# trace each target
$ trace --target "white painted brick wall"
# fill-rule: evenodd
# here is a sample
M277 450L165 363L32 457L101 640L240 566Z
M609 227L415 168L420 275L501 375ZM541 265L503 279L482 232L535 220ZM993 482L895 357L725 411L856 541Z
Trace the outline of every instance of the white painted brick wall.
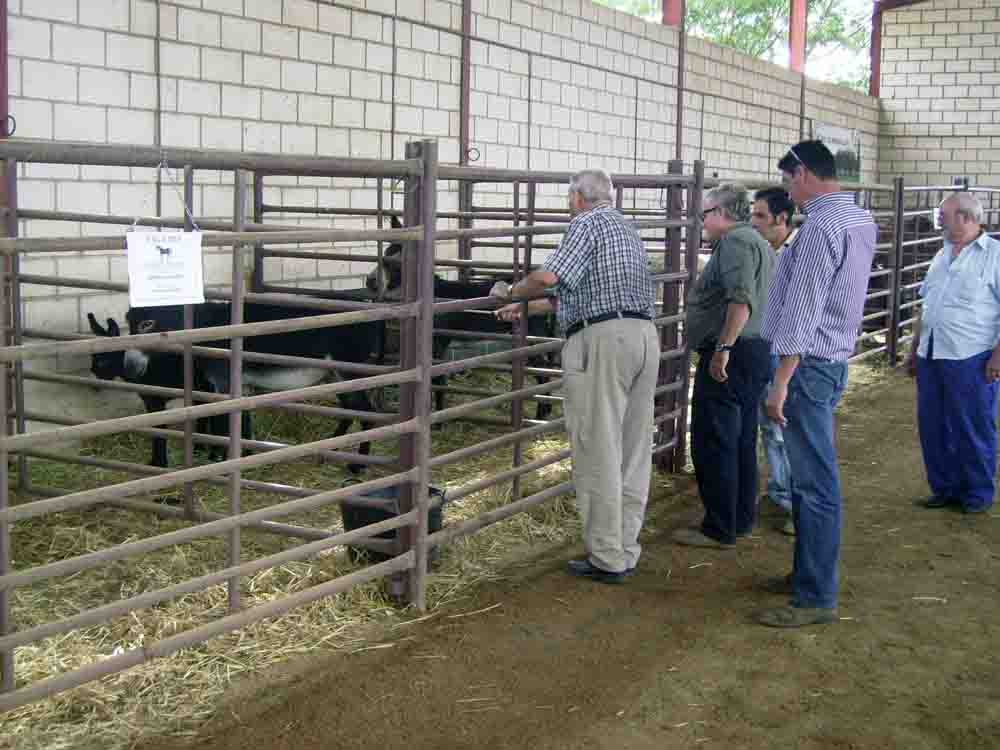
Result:
M436 136L443 161L458 161L461 3L457 0L342 0L335 6L310 0L161 0L159 7L150 0L33 0L12 5L10 63L12 106L22 136L152 145L156 128L155 30L160 24L160 136L163 145L379 158L400 157L406 140ZM513 168L573 169L597 162L614 171L662 172L673 155L677 33L579 0L476 0L474 23L479 32L508 46L473 43L472 139L481 164ZM730 175L769 176L781 148L797 136L798 78L785 71L691 39L689 85L717 96L690 95L684 158L706 158L710 168ZM153 214L153 170L83 170L70 166L25 167L20 192L23 206ZM357 181L275 178L267 200L305 205L376 206L374 186ZM1000 72L977 55L961 58L938 53L938 49L887 47L904 63L935 63L912 73L956 76L954 81L927 80L925 86L993 87ZM309 285L310 274L331 286L358 283L335 277L366 272L364 263L322 264L307 260L270 262L269 277ZM86 295L36 287L34 319L53 321L51 300L59 298L66 326L85 326L78 301L122 308L120 295ZM197 214L229 216L232 199L228 176L198 173L194 209ZM816 105L817 115L858 121L874 145L878 117L870 102L842 95ZM21 228L30 235L107 234L108 226L30 222ZM113 256L78 272L123 279L122 257ZM226 283L229 263L224 253L211 253L205 265L211 283ZM182 214L177 190L167 186L162 197L166 215ZM542 189L540 199L561 207L562 186ZM329 220L289 215L280 221L329 227ZM940 119L924 126L949 127L948 136L970 123ZM504 205L510 197L486 191L480 196L487 205ZM457 194L443 190L439 200L442 209L457 207ZM775 136L771 152L754 136L766 128ZM947 19L953 24L991 22L997 18L975 18ZM956 34L989 34L996 31L955 27ZM965 147L970 160L988 147ZM723 96L755 103L741 109ZM386 205L402 205L386 188ZM396 23L377 14L398 12ZM973 127L995 128L991 119Z

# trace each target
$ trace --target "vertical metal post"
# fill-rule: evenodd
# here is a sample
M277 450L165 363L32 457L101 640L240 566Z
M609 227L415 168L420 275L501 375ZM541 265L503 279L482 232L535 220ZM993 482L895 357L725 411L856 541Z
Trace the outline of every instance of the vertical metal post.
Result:
M465 229L473 227L474 221L471 215L473 199L474 183L462 180L459 184L458 193L460 215L459 222L459 228ZM458 240L458 257L462 260L471 260L472 239L463 237ZM459 279L466 283L471 275L469 268L464 267L459 270Z
M523 317L512 326L513 339L512 346L518 348L525 346L527 337L528 315L527 302L522 307ZM511 389L515 391L524 387L526 361L522 355L512 359ZM522 429L524 416L524 399L518 398L512 402L511 412L512 428L516 431ZM516 235L512 238L513 252L513 280L515 284L522 276L520 265L520 238ZM520 183L514 180L513 191L514 227L520 226ZM513 467L519 467L523 461L523 443L519 440L514 443L513 454ZM512 483L512 495L514 501L520 499L521 485L521 476L516 476Z
M244 269L242 244L237 243L232 247L231 322L236 325L243 322ZM246 222L246 171L234 170L234 213L233 228L235 232L243 232ZM230 393L232 398L239 398L242 394L242 365L243 337L233 337L230 342ZM239 459L242 453L242 409L229 412L229 459ZM230 515L238 515L241 511L241 472L237 468L230 476L228 492L230 501ZM235 526L228 534L228 566L235 566L240 563L241 551L240 528ZM240 578L237 576L228 580L228 600L230 613L240 609Z
M264 222L263 176L259 171L253 171L253 221L256 225ZM253 264L250 288L250 292L258 292L262 290L264 284L263 273L263 243L254 243L253 254Z
M421 373L419 381L407 390L408 402L402 405L409 416L418 420L420 424L418 431L407 436L401 447L401 461L406 468L417 466L417 477L409 486L409 491L401 495L400 512L417 508L417 522L402 538L405 547L415 551L414 566L408 575L407 600L421 611L426 607L427 536L429 508L430 412L433 318L433 281L437 202L438 153L436 142L427 140L406 145L407 159L422 158L423 172L415 191L407 188L405 200L407 224L421 223L423 235L404 270L405 275L404 286L407 301L419 301L420 312L417 318L406 321L406 329L414 334L403 339L407 342L403 367L419 366Z
M893 209L894 218L893 245L891 257L890 294L888 301L889 307L887 345L886 351L889 367L895 367L898 357L898 344L900 333L899 329L901 297L900 292L903 263L902 264L903 190L903 177L894 178Z
M4 363L0 368L0 511L9 507L9 456L6 440L8 434L8 392L10 372L8 365ZM5 347L11 342L8 333L10 320L9 309L10 298L8 292L10 264L5 262L5 273L0 285L0 341ZM12 691L15 686L13 649L0 651L0 692ZM0 575L7 575L11 569L10 523L6 521L0 521ZM7 208L16 210L16 163L8 159L4 165L6 171L4 177ZM0 635L8 635L12 630L9 589L5 589L0 592ZM11 218L13 214L8 212L6 223L6 234L16 233L16 223L12 226Z
M11 343L16 346L23 343L23 326L21 305L20 268L20 254L13 254L9 259L10 285L10 316L9 323L12 329ZM17 161L12 159L5 162L5 178L7 199L6 236L11 237L18 237ZM13 364L14 386L13 391L14 425L17 433L26 433L24 378L24 364L21 359ZM26 491L30 488L29 463L27 456L18 453L18 489Z
M687 46L686 17L686 0L680 0L680 2L671 4L678 7L679 20L678 31L678 64L676 94L677 98L675 124L675 160L683 160L684 99L686 79L685 71Z
M688 190L686 239L685 244L686 269L688 274L686 289L690 289L696 279L698 255L701 244L702 216L704 177L704 162L697 160L694 164L694 183ZM690 374L690 348L687 353L679 359L683 383L680 393L680 405L681 413L678 420L677 448L674 453L675 467L682 467L686 461L687 450L686 441L688 426Z
M382 301L381 292L387 282L384 278L385 270L383 265L384 243L380 239L377 243L377 264L376 271L378 282L376 297L378 301ZM376 223L378 229L384 229L384 179L380 177L376 179L377 191L377 208ZM378 334L375 346L377 363L381 364L385 361L386 347L386 327L387 323L383 321L377 327Z
M657 465L660 470L679 472L683 467L683 460L678 463L678 455L683 459L683 428L678 429L679 420L675 419L661 423L658 443L664 443L678 438L673 450L657 455ZM675 273L681 271L681 248L682 236L680 228L667 229L665 240L664 272ZM661 315L676 315L680 309L680 282L662 282ZM670 185L667 190L666 219L679 220L683 215L682 190L679 186ZM660 329L659 334L662 352L678 348L680 341L678 324L671 324ZM680 367L677 360L672 359L659 364L658 385L671 383L678 379ZM680 397L676 392L659 398L659 408L666 412L676 409ZM668 174L679 175L683 172L683 161L673 160L668 163Z
M193 406L194 372L192 345L187 341L183 346L183 366L184 406ZM193 198L193 167L185 164L183 173L184 229L189 232L193 230L192 217L194 213ZM193 439L194 423L188 418L184 423L183 451L185 468L193 466L194 452L194 443ZM183 503L188 520L195 520L195 502L192 482L183 484ZM185 330L194 328L194 318L193 305L183 305L183 326Z

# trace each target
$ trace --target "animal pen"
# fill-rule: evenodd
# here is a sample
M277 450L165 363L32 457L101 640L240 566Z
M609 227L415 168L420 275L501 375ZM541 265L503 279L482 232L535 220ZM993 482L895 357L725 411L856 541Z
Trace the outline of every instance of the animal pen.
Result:
M447 331L452 336L508 342L510 349L449 361L432 361L434 315L467 310L490 311L498 299L434 300L434 269L520 276L535 265L548 237L563 234L568 218L565 209L542 206L545 197L562 202L570 173L515 171L439 164L432 140L408 144L404 160L343 159L9 140L0 142L7 194L4 284L0 284L0 312L4 333L0 390L0 711L5 711L204 642L217 636L380 578L402 586L401 599L423 609L432 550L572 491L568 480L526 494L525 477L567 459L566 448L529 461L523 448L536 438L564 431L564 419L528 420L523 412L526 400L556 400L560 370L526 366L528 356L559 350L561 339L528 337L523 321L511 335ZM185 330L102 338L24 328L20 286L27 284L123 292L128 285L20 273L19 258L44 253L120 251L124 234L79 238L16 238L19 218L204 230L205 247L232 247L229 290L206 290L206 298L232 301L230 325L195 329L190 305L185 310ZM701 161L686 175L675 161L666 175L614 175L616 206L636 222L650 254L664 259L656 274L662 349L654 451L660 468L678 471L684 467L690 367L682 333L682 294L697 269L704 173ZM947 188L904 188L899 180L892 186L857 186L860 203L875 210L882 228L857 359L883 355L894 363L912 317L915 289L940 241L915 219L929 214ZM58 354L93 354L139 348L183 354L185 388L171 389L120 382L101 382L103 388L183 399L184 406L150 414L80 423L25 404L25 380L94 386L94 379L25 371L25 362ZM36 163L155 168L165 162L183 166L184 218L105 216L17 210L17 165ZM111 600L70 616L21 628L12 618L13 590L211 537L225 539L226 563L209 573ZM227 589L227 610L204 624L44 679L17 680L15 650L219 585ZM347 373L352 379L281 392L243 396L241 377L243 363L301 366L302 358L243 351L245 337L343 326L365 321L394 321L400 325L399 365L310 360L308 365ZM12 526L35 518L99 506L184 521L183 528L28 567L15 567L10 540ZM268 283L262 270L268 258L297 258L379 263L388 242L404 244L402 298L396 301L348 299ZM304 402L387 385L400 387L399 409L363 415L373 426L354 433L295 444L241 438L240 413L267 408L334 418L358 417L352 410ZM346 546L366 548L387 558L294 593L245 607L240 584L256 573ZM45 446L57 441L90 439L125 431L183 441L183 468L173 471L126 461L53 451ZM379 201L375 209L266 204L267 181L294 177L374 181ZM335 490L248 479L245 472L320 455L330 462L365 464L379 475ZM344 531L280 521L292 515L348 503L363 508L380 507L374 492L397 491L400 513L379 522ZM31 482L27 465L34 457L130 474L139 478L69 493ZM471 417L498 406L511 407L503 434L437 455L432 452L431 426ZM510 373L510 390L451 389L474 400L436 411L431 408L432 377L488 367ZM514 449L510 469L449 489L442 501L430 491L430 471L504 448ZM196 173L201 170L233 173L234 210L231 222L194 218L191 208ZM500 484L511 486L511 502L472 517L431 529L431 518L441 505ZM313 229L264 222L268 214L375 219L375 229ZM194 391L194 358L229 360L229 396ZM256 323L243 322L243 302L312 308L314 316ZM286 539L289 546L271 555L244 559L243 531ZM225 513L199 508L199 487L224 486L228 505ZM364 441L399 440L395 455L360 456L348 450ZM228 414L229 438L195 432L196 419ZM226 461L195 465L195 444L227 447ZM451 184L458 190L458 211L438 211L439 188ZM176 487L183 493L177 507L136 497ZM476 189L487 186L507 202L498 206L476 205ZM383 205L383 187L401 183L403 208ZM337 244L376 243L377 254L335 252ZM272 501L250 511L241 501L244 491L265 494ZM476 258L476 249L509 251L509 262ZM439 257L434 248L443 242L458 243L457 258ZM28 433L27 421L50 423L55 429ZM525 386L526 374L553 377L541 385ZM997 222L996 191L988 191L991 222ZM383 228L394 215L402 219L402 229ZM199 344L230 338L229 348ZM14 487L23 501L9 504ZM458 226L438 228L441 219ZM287 246L321 246L318 251Z
M406 601L423 608L430 550L571 491L566 481L522 497L520 482L527 474L567 459L567 449L527 462L520 447L538 436L563 430L563 419L526 425L522 401L558 390L559 377L539 386L524 387L526 356L559 350L561 340L527 340L523 323L512 337L513 348L450 362L431 361L434 314L496 307L496 298L436 301L432 297L434 267L499 270L500 264L471 260L472 242L509 238L515 277L531 266L535 237L561 234L566 228L564 212L536 210L536 193L554 185L561 199L571 174L520 172L439 165L434 141L408 144L405 159L393 161L314 158L8 140L0 144L8 196L5 283L0 291L7 345L0 350L6 376L0 379L0 642L3 676L0 710L7 710L154 659L377 578L403 579ZM73 333L25 329L21 320L21 284L124 291L127 285L19 273L19 257L32 254L121 250L124 236L16 239L18 217L202 230L205 247L232 247L232 279L229 291L206 290L206 299L233 300L230 326L87 339ZM154 168L166 161L183 167L186 206L199 169L234 172L234 213L232 223L184 218L97 216L16 210L17 164L42 163ZM688 281L698 245L703 172L700 162L690 175L615 176L618 203L649 237L649 251L666 255L665 270L655 276L662 289L663 370L656 421L660 434L656 450L668 463L682 462L688 373L680 332L680 287ZM89 378L24 371L25 361L60 354L93 354L139 348L183 353L184 390L102 381L101 387L185 399L183 408L81 424L25 405L24 384L27 377L74 385L95 383ZM11 617L11 591L58 576L65 576L212 536L226 539L226 566L209 574L111 601L67 617L18 629ZM228 591L228 612L200 626L31 684L19 684L14 667L15 649L220 584ZM245 361L301 366L299 358L243 352L244 337L346 325L363 321L398 321L401 327L399 366L322 362L318 365L350 374L351 379L296 390L243 396L240 369ZM259 270L267 255L292 257L305 251L274 248L291 244L332 246L348 242L405 242L403 298L397 302L341 300L298 294L263 283ZM402 229L308 229L263 223L263 188L267 179L292 176L403 182ZM52 514L100 505L188 521L183 528L26 568L13 566L10 539L12 525ZM400 386L399 412L364 415L374 428L297 445L241 439L240 413L266 407L308 411L336 418L358 416L349 410L301 403L354 390ZM448 491L445 503L503 482L512 484L512 502L484 514L431 531L430 470L506 446L515 446L511 469ZM259 571L314 556L342 545L369 548L389 558L288 596L247 608L241 606L241 580ZM88 439L132 429L143 435L183 439L185 467L175 470L49 450L51 442ZM295 487L247 479L244 472L320 454L331 461L367 464L380 472L379 477L337 489ZM279 522L289 515L349 501L360 508L380 504L371 494L391 487L399 490L399 514L344 533ZM486 366L506 366L511 372L512 389L435 412L430 409L431 378ZM502 404L511 404L509 432L441 455L431 455L431 427ZM72 493L30 483L26 465L34 457L139 475L132 480ZM458 218L460 228L438 230L437 189L445 181L514 187L510 210L441 212L444 218ZM193 391L193 358L229 359L230 397ZM314 308L315 316L257 323L242 322L243 301ZM271 556L243 560L240 538L244 531L285 537L295 544ZM229 512L211 513L198 507L198 482L225 485ZM346 450L362 441L398 438L397 456L359 456ZM193 449L196 442L228 446L228 460L195 466ZM229 438L195 433L196 419L228 413ZM179 508L135 497L174 487L184 488ZM275 502L253 510L243 509L240 496L247 491L268 493ZM652 209L625 209L625 192L649 192ZM459 241L459 259L434 258L435 243ZM315 258L379 261L379 255L309 253ZM17 492L39 498L10 506L15 456ZM254 221L245 216L247 184L254 186ZM27 433L28 420L57 425L53 430ZM504 221L503 226L474 227L475 218ZM232 341L229 349L198 345L222 338ZM379 225L395 212L380 208L373 213ZM248 257L257 256L247 285ZM56 341L24 344L26 338ZM375 538L396 531L395 539Z

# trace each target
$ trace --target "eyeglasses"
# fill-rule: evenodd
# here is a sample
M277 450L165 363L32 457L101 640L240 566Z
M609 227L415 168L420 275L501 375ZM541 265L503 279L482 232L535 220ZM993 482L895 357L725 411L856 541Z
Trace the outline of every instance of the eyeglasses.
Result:
M713 208L705 209L702 213L702 222L706 219L708 215L714 212L720 207L717 206L711 207Z

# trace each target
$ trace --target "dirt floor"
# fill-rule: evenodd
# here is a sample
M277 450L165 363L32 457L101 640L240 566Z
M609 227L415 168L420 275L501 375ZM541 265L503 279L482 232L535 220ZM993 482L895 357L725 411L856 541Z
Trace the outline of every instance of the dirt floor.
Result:
M893 374L852 389L841 410L838 429L846 511L843 541L841 621L827 626L780 632L751 624L753 611L781 600L757 590L759 581L789 569L792 545L765 516L758 531L732 552L695 551L671 545L669 533L699 515L695 492L657 499L644 534L645 553L636 573L625 586L608 586L569 578L562 569L578 548L550 548L508 564L504 582L485 584L471 600L389 633L380 647L290 666L281 686L243 685L196 741L144 744L143 750L212 750L356 748L658 748L931 749L1000 748L1000 660L998 656L1000 511L976 517L914 508L912 502L926 493L914 424L913 385Z

